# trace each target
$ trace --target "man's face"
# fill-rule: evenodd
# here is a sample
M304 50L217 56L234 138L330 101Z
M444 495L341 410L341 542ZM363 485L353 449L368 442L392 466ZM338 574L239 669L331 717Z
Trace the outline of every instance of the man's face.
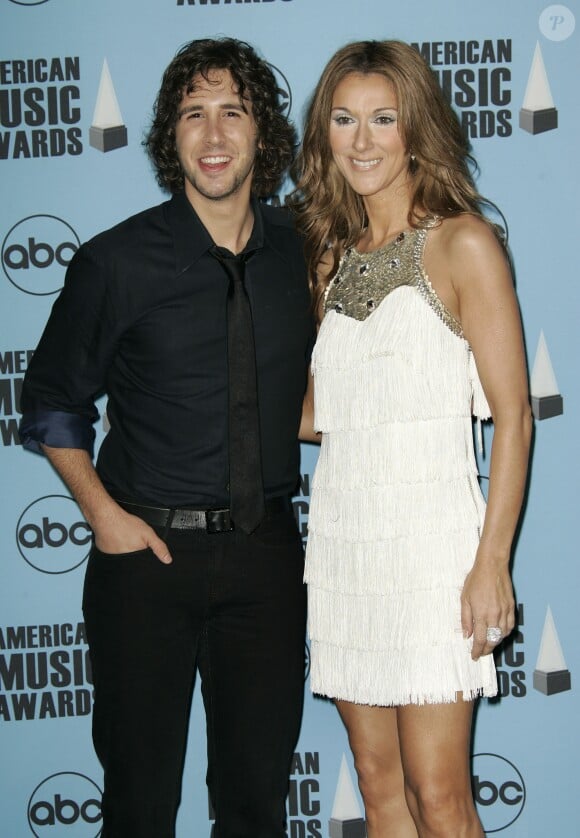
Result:
M226 70L213 70L208 75L208 81L201 76L194 77L192 92L184 94L179 108L175 132L177 153L184 175L186 195L194 205L200 198L215 201L221 201L238 194L249 200L254 163L257 149L257 128L252 112L251 103L240 98L230 73Z

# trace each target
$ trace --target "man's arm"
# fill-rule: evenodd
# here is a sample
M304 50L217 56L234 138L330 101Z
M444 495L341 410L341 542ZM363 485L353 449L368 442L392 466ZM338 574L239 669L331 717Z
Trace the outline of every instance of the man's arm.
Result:
M66 448L58 448L41 445L42 449L57 472L71 491L95 535L95 544L100 551L110 554L128 553L150 548L160 561L167 564L171 563L172 559L166 544L160 539L152 528L139 518L128 513L119 506L105 489L93 465L89 454L86 450Z
M20 430L23 447L45 454L74 496L94 532L97 548L110 554L131 552L150 547L158 558L168 564L171 560L167 547L147 524L122 509L107 492L96 472L91 459L94 437L93 424L98 417L94 399L103 391L107 372L114 356L122 328L119 307L109 291L107 280L110 273L90 245L84 245L77 253L68 269L64 288L55 305L25 377L22 394L22 418Z
M57 448L83 449L92 454L95 433L92 427L99 415L95 405L96 398L104 392L106 376L115 353L120 328L115 307L115 300L111 300L107 285L108 272L89 246L83 245L75 255L67 271L64 287L54 305L38 345L33 355L24 379L21 397L22 419L20 425L20 434L23 447L42 454L44 445Z

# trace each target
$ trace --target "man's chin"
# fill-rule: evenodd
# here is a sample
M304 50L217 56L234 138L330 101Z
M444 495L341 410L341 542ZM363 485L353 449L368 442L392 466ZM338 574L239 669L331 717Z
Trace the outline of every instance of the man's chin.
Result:
M195 194L206 200L218 202L223 201L238 194L242 189L249 177L251 180L251 175L241 179L236 178L233 182L220 184L204 183L197 180L186 179L186 184L189 183L190 189L186 190L192 198Z

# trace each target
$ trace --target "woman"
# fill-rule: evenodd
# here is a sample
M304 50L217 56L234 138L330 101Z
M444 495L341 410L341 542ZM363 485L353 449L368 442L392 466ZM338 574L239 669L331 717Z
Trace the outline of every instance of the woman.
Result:
M305 410L302 437L323 436L313 487L307 560L313 691L333 697L348 731L365 807L369 838L416 836L483 836L470 791L469 750L473 701L497 692L492 650L514 627L514 601L509 572L510 551L524 492L531 424L521 326L507 256L497 229L484 218L470 171L467 143L431 72L417 52L401 42L360 42L343 47L326 66L310 106L299 164L299 220L305 233L314 299L322 321L313 358L315 417L313 428ZM478 484L472 434L472 415L494 420L487 512Z

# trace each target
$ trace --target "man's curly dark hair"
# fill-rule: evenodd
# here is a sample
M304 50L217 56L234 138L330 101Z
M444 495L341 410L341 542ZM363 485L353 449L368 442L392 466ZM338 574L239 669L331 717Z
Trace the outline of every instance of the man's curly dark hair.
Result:
M253 116L257 127L259 147L256 153L251 191L259 197L269 197L275 193L284 173L293 160L296 147L296 136L294 128L282 112L279 89L274 74L266 62L245 42L230 38L193 40L182 47L165 71L154 107L153 122L144 144L155 167L158 184L174 194L184 189L184 175L177 156L175 133L178 111L184 94L192 91L194 78L200 76L207 80L213 70L228 70L241 98L251 102Z

